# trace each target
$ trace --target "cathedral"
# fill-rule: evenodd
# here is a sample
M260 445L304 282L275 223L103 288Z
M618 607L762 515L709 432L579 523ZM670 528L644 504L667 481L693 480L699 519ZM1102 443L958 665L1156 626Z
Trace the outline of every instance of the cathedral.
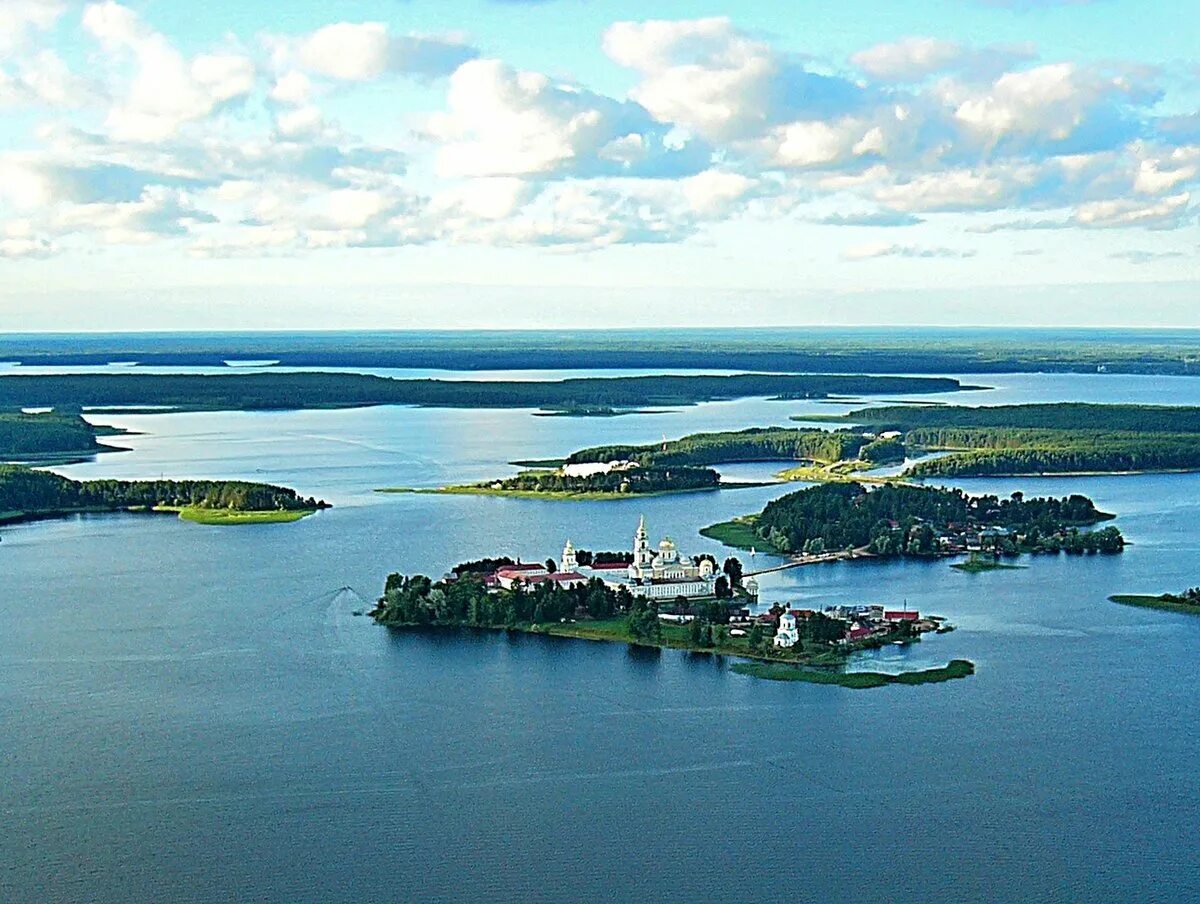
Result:
M664 537L655 549L650 544L643 516L635 533L633 547L633 560L629 565L580 567L573 544L568 540L563 551L561 569L565 572L576 572L588 577L597 577L614 589L624 587L634 594L657 600L672 599L681 596L688 598L712 597L715 591L716 569L712 559L701 559L698 563L680 552L672 539Z

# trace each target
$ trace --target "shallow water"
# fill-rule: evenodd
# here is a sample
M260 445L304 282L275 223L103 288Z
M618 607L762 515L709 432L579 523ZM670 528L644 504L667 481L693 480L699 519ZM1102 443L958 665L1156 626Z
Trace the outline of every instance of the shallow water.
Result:
M1198 901L1200 894L1194 839L1200 811L1194 768L1200 725L1200 619L1107 603L1109 593L1170 590L1200 583L1200 475L962 481L970 491L1091 494L1134 543L1122 557L1027 559L1023 570L964 575L942 563L855 563L794 569L764 577L764 598L808 605L880 601L949 616L958 631L867 656L858 667L913 668L970 657L979 673L944 685L862 691L738 677L718 658L539 638L429 633L393 635L352 614L365 604L340 586L374 597L389 570L434 572L482 554L556 555L567 537L588 548L625 548L642 512L655 536L670 532L687 552L729 552L697 535L700 526L757 508L791 486L591 504L453 496L373 494L378 485L430 486L503 474L510 459L562 454L584 445L783 422L792 414L846 410L850 407L748 400L617 419L535 418L527 412L388 408L265 414L214 413L96 417L145 432L110 441L134 449L62 470L72 476L241 477L283 483L334 502L335 508L295 524L219 529L142 516L85 517L4 529L0 557L0 899L16 901L381 900L959 902ZM970 394L971 404L1058 399L1200 402L1200 380L1106 376L980 377L998 391ZM772 467L747 465L726 472L746 480Z

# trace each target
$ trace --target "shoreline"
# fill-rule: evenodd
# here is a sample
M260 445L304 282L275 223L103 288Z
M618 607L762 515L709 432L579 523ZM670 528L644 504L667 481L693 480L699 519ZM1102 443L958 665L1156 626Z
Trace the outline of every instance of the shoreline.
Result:
M737 660L731 667L732 671L756 678L839 685L851 689L867 689L895 683L906 684L935 683L974 674L974 663L964 660L952 660L947 666L895 675L879 672L842 672L852 653L882 646L890 641L883 639L849 649L824 651L799 658L784 658L766 651L760 652L738 647L697 647L685 638L665 633L659 642L634 639L616 625L625 623L623 618L595 622L585 621L542 625L530 623L501 626L455 624L375 623L390 630L475 631L493 634L510 633L603 643L621 643L633 647L661 650L677 650L691 654L733 658ZM902 679L901 675L922 676L916 679ZM949 670L964 673L938 676ZM919 635L907 642L921 642Z
M27 511L10 511L0 512L0 526L7 526L67 518L79 515L175 515L180 520L191 523L213 526L236 526L272 523L293 523L316 513L319 509L287 510L259 510L233 511L221 509L203 509L195 506L181 507L94 507Z
M1115 594L1108 597L1110 601L1121 605L1189 615L1200 615L1200 606L1177 602L1164 598L1164 595L1135 594Z
M775 481L727 483L718 486L633 493L595 491L579 492L494 489L490 487L454 486L431 488L377 488L374 492L384 494L465 495L557 501L608 501L627 500L677 495L718 492L722 490L756 488L777 485Z

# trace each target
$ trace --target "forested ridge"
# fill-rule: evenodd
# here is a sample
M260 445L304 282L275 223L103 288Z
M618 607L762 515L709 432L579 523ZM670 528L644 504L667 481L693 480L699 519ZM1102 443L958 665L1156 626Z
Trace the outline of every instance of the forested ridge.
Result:
M802 374L764 374L613 377L539 381L406 380L352 373L269 373L208 375L103 374L14 376L0 377L0 409L30 407L54 408L164 406L190 410L285 410L325 407L352 407L396 404L450 407L525 407L551 409L691 404L704 401L756 396L818 398L833 394L950 392L961 388L957 380L945 378Z
M1200 434L1200 407L1080 403L1046 403L996 406L907 405L860 409L835 419L839 422L866 427L879 432L890 430L907 431L922 428L992 427L1022 429L1038 428L1058 430Z
M234 511L306 511L326 507L326 503L310 498L302 498L291 488L241 481L196 480L102 480L76 481L52 473L11 465L0 465L0 512L10 514L67 513L77 511L197 507L205 509L224 509Z

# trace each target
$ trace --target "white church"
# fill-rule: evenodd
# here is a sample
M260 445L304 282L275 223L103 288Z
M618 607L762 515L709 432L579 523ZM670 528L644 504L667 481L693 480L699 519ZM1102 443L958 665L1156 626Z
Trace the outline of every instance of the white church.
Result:
M560 567L562 572L577 573L589 578L598 578L614 590L624 587L634 594L654 600L673 599L680 596L691 599L714 596L717 573L713 562L705 557L697 563L679 551L673 540L665 536L654 550L650 545L644 517L642 517L634 537L633 560L630 564L579 566L572 542L568 540L564 548Z

